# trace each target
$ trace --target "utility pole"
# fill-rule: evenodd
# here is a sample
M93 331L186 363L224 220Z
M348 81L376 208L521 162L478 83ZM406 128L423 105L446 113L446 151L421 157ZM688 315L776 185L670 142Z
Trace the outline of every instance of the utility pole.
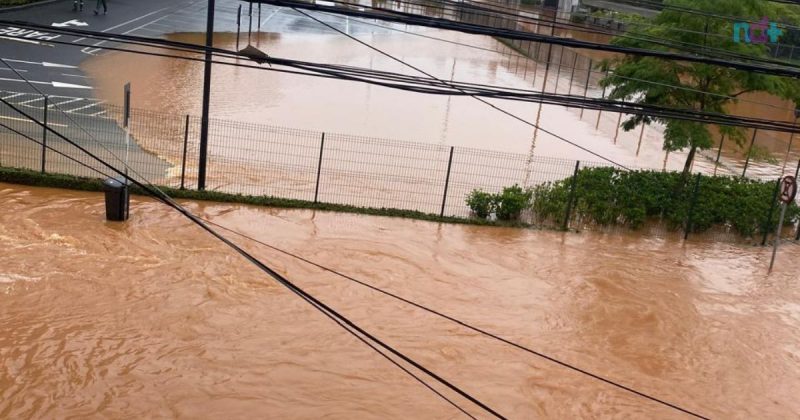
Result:
M209 122L210 96L211 82L212 56L211 49L213 46L214 18L215 0L208 0L208 5L205 60L204 73L203 98L201 124L199 156L198 175L198 190L205 190L207 165Z

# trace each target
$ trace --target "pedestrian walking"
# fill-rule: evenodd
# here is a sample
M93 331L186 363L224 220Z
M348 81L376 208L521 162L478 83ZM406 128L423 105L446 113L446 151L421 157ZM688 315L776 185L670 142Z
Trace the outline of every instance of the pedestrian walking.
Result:
M103 9L103 13L106 14L107 12L107 7L106 0L97 0L96 9L95 7L94 14L97 15L99 14L99 8L102 3ZM82 3L83 0L81 0Z
M83 9L84 4L84 0L74 0L73 3L73 11L82 11Z

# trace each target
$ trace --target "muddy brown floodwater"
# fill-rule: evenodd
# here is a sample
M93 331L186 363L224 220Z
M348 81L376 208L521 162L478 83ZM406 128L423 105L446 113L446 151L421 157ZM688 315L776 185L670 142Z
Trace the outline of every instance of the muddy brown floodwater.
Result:
M100 194L0 185L0 418L130 417L251 418L458 418L462 415L203 232L161 204L135 196L131 220L125 224L106 223ZM192 211L528 346L713 418L780 419L800 417L800 293L798 284L800 245L785 245L772 276L765 275L769 248L642 238L635 235L580 234L451 225L355 215L185 202ZM353 320L511 418L686 418L671 410L484 337L266 249L246 245L247 249ZM459 400L480 418L487 418L477 408Z
M533 132L532 127L492 109L472 98L420 94L358 83L217 65L212 73L212 118L364 136L460 146L518 153L529 153ZM422 30L420 34L481 48L477 49L398 33L361 34L361 39L441 78L529 90L535 82L540 89L545 70L537 65L538 81L533 80L534 71L516 74L508 66L509 56L500 52L499 43L490 37L469 35L440 30ZM111 52L86 60L82 66L91 77L100 98L116 105L122 104L122 86L130 80L133 88L133 106L177 115L198 115L201 108L203 73L202 63ZM263 50L276 57L346 65L411 74L412 70L339 34L284 34L262 33L253 41ZM637 157L635 144L638 132L625 133L626 142L612 143L614 118L606 114L602 131L595 130L595 112L580 121L576 112L557 106L544 106L541 122L544 128L625 165L661 168L664 155L659 141L647 141ZM583 151L541 131L537 138L536 155L595 161L599 158ZM510 101L494 101L503 108L530 121L535 121L539 104ZM176 33L167 35L170 40L202 44L205 34ZM221 47L235 49L235 33L216 33L214 42ZM670 163L675 169L683 166L679 152ZM549 76L551 90L556 76L554 70ZM661 134L651 129L647 138ZM533 60L524 60L534 67Z

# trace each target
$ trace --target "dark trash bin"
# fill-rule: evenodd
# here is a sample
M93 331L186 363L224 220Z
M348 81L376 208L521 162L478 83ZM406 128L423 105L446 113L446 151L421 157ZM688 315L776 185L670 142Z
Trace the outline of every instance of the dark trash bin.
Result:
M107 221L124 221L128 219L129 215L129 193L127 184L123 181L115 179L106 179L103 184L103 190L105 194L106 214Z

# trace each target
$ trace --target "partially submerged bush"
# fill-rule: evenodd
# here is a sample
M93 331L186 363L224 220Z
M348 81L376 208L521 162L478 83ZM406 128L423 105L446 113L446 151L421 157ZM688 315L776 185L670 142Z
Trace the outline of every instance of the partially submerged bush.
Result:
M532 191L525 190L516 184L514 186L504 188L502 192L494 196L495 209L498 220L518 220L523 210L529 207L532 196Z
M640 171L624 171L607 167L581 169L577 175L573 216L597 225L624 225L635 229L641 227L648 219L661 220L674 230L684 226L691 207L694 194L695 177L685 177L676 172ZM730 177L716 177L702 176L700 182L692 216L692 231L701 232L715 226L728 226L745 237L756 233L774 229L777 225L778 211L774 211L771 219L767 221L776 181L759 181ZM539 223L548 220L558 222L563 220L570 194L573 177L539 186L534 189L532 209ZM786 224L793 223L800 215L800 208L793 203L787 210Z
M466 200L467 205L469 206L474 215L485 220L495 209L494 195L476 188L469 194Z
M475 216L485 219L494 212L498 220L507 221L511 221L518 220L523 210L529 208L533 194L532 190L525 190L517 184L504 188L501 193L495 194L485 192L480 189L473 190L467 197L466 202Z

